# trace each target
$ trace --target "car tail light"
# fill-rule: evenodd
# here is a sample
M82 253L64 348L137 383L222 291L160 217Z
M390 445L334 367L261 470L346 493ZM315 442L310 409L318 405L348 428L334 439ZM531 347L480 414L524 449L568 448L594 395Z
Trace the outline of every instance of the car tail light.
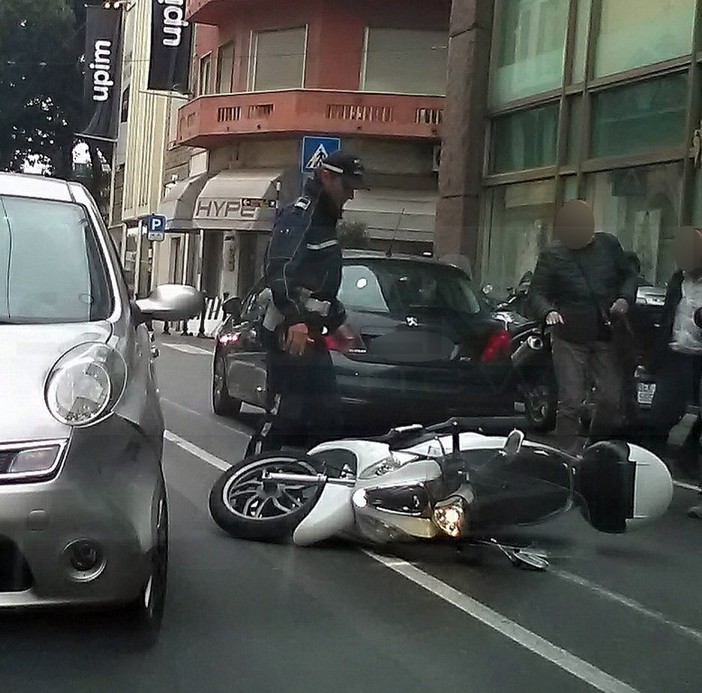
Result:
M492 334L489 339L481 356L481 363L491 363L496 361L509 360L511 352L511 339L510 334L506 330L500 329Z
M323 335L324 342L328 350L344 353L366 353L366 349L361 338L352 330L353 335L351 340L347 340L337 332Z
M217 340L221 345L226 346L231 344L235 344L239 339L239 334L235 333L222 333L218 335Z

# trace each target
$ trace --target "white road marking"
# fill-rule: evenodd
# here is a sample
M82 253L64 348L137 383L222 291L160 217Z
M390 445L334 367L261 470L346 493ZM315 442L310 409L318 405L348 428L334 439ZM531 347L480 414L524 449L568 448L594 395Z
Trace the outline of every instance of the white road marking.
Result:
M226 430L231 433L248 439L250 434L228 425L219 421L213 416L197 411L170 399L162 396L160 402L173 407L191 415L201 417L206 419L211 423Z
M674 485L679 488L694 491L700 493L700 487L696 485L678 481L674 481Z
M168 430L164 431L164 439L174 444L190 454L200 459L221 471L227 471L231 466L231 464L199 447L187 440Z
M212 351L203 348L188 344L172 343L165 343L165 342L161 345L170 348L174 350L193 355L203 355L212 356Z
M694 639L702 645L702 632L693 628L678 623L669 619L661 612L649 608L634 599L608 589L575 574L559 569L549 568L550 573L564 580L589 590L598 596L609 600L631 609L637 613L675 630L680 634Z
M394 558L389 559L364 549L365 554L475 619L486 625L514 642L555 665L603 693L637 693L635 689L564 649L539 636L474 599L447 585L408 562Z

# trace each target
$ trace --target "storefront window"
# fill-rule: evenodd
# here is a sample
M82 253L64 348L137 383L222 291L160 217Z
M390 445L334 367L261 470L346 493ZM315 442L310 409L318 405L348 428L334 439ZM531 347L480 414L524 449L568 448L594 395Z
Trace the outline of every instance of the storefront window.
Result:
M528 96L558 88L562 84L568 16L568 2L564 0L502 0L496 36L496 51L490 91L490 101L492 105L499 105Z
M675 265L673 244L678 225L683 169L682 163L668 165L623 169L593 174L587 178L587 199L593 206L598 229L609 232L617 236L625 250L636 252L640 259L644 276L655 284L664 284L673 272Z
M527 111L523 111L495 119L493 126L493 172L500 173L552 165L556 164L557 148L558 116L559 110L558 104L550 104L545 106Z
M555 185L554 179L529 183L496 187L491 192L491 212L487 258L486 278L499 292L503 292L509 287L513 287L527 271L533 271L540 251L551 240L554 211Z
M596 158L612 156L634 155L682 145L685 133L687 90L687 74L678 74L598 93L593 100L592 156Z
M601 77L653 64L691 53L695 0L637 0L633 2L618 0L602 0L602 4L595 58L595 77Z

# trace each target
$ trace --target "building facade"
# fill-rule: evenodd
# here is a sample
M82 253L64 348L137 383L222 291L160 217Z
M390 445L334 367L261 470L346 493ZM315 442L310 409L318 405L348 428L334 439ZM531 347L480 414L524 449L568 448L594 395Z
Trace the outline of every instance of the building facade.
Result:
M454 0L452 10L448 90L437 224L437 251L467 254L482 280L505 289L534 267L539 250L552 238L554 215L562 203L573 198L586 199L593 207L598 227L617 235L625 249L638 253L646 277L656 283L665 283L673 268L673 237L679 225L702 224L702 0Z
M294 4L270 0L189 0L188 19L197 25L194 64L195 98L177 111L176 142L167 155L167 174L175 183L161 204L172 233L180 233L199 254L198 276L207 295L242 294L260 277L269 234L278 209L300 195L304 178L303 141L306 136L340 138L342 147L356 153L365 161L371 192L361 191L347 207L345 221L363 224L372 245L384 248L394 237L396 247L419 254L432 251L438 184L437 148L440 143L445 94L450 0L438 0L429 4L416 0L354 0L297 0ZM174 163L182 146L199 153L189 162L186 179L184 165Z

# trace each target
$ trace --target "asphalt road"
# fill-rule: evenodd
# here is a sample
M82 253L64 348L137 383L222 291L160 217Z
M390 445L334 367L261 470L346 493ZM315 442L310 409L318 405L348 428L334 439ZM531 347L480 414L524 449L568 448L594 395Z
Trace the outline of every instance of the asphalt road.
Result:
M460 554L448 546L416 545L373 556L344 543L309 549L238 542L222 534L209 518L206 499L221 467L241 454L257 415L252 409L233 422L216 418L209 412L210 342L162 336L158 372L168 428L165 463L171 514L171 546L168 603L161 638L153 649L142 651L110 613L82 614L43 613L0 617L0 686L6 691L132 691L235 692L397 692L442 691L563 693L586 691L673 693L702 691L702 605L699 598L702 525L683 514L695 494L678 487L673 508L657 525L625 537L600 536L575 514L521 533L551 552L552 568L544 573L517 571L496 553Z

